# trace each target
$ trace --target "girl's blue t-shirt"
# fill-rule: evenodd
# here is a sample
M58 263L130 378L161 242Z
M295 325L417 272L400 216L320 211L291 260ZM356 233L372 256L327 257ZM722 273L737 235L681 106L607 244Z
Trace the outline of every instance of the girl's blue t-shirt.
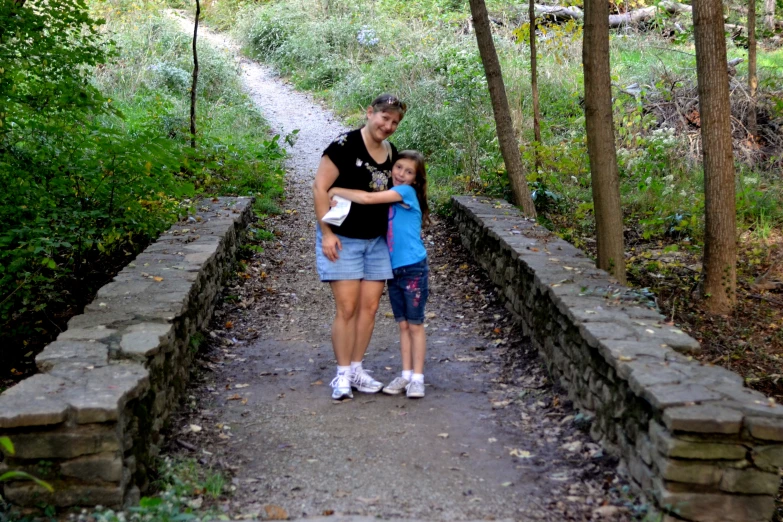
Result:
M392 268L397 268L417 263L425 259L427 255L421 236L422 212L417 198L415 189L409 185L402 185L391 188L402 196L402 202L392 204L389 208L389 224L387 232L387 242L390 253Z

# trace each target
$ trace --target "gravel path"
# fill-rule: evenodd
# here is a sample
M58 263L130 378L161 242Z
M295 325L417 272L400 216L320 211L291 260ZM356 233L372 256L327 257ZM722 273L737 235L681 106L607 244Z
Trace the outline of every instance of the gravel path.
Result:
M172 445L207 466L219 466L231 473L236 492L223 508L233 515L273 519L335 515L327 520L348 520L339 516L432 520L629 520L632 516L617 494L623 484L615 476L613 462L588 438L565 397L555 391L534 352L496 299L495 290L465 254L450 223L438 221L425 232L432 270L428 321L427 396L418 402L401 397L356 394L354 400L334 404L328 396L335 366L329 338L334 306L329 288L318 281L314 266L314 222L310 185L323 148L345 128L308 96L294 91L268 69L245 59L239 61L246 89L274 130L286 133L299 128L298 142L290 149L285 213L265 221L265 227L274 231L276 240L266 242L264 251L247 261L246 271L229 284L209 332L203 372L191 388L190 405L174 422ZM399 369L398 338L385 296L365 364L381 381L390 381ZM201 29L200 38L234 53L237 48L226 38Z

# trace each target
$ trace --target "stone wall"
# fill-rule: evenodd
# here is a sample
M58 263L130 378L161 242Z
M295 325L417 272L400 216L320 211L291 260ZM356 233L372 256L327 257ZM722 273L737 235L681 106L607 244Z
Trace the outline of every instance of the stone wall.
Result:
M0 469L24 469L49 482L56 490L51 494L31 482L12 481L3 485L3 496L12 503L29 506L44 503L58 506L97 505L116 507L135 501L148 486L149 467L163 442L162 430L185 389L195 349L191 342L193 334L209 321L221 284L231 269L246 227L252 217L252 198L220 198L199 203L198 213L168 230L96 294L95 300L69 322L67 328L35 358L40 372L0 394L0 435L9 436L15 446L15 456L6 455Z
M620 457L625 471L671 520L714 521L768 521L773 515L774 499L780 485L779 469L783 466L783 407L757 392L743 387L742 377L720 367L702 364L686 354L699 351L699 343L669 323L652 307L645 305L645 296L618 284L579 250L531 222L506 202L472 197L455 197L452 202L462 242L487 272L534 343L551 372L568 393L577 407L592 419L591 436Z

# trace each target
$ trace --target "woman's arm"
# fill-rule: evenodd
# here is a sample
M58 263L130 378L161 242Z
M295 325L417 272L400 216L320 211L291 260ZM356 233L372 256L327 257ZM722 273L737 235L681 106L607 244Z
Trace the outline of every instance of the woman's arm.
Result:
M327 193L329 188L336 180L339 174L337 167L328 156L322 156L319 166L316 173L313 185L313 194L315 213L322 231L322 249L324 254L329 260L334 262L338 257L338 251L342 249L341 243L328 224L322 222L321 219L330 209L330 197Z
M401 202L403 198L397 191L391 190L376 192L368 192L359 190L340 188L333 188L328 191L329 197L336 195L344 198L356 203L363 204L385 204L397 202Z

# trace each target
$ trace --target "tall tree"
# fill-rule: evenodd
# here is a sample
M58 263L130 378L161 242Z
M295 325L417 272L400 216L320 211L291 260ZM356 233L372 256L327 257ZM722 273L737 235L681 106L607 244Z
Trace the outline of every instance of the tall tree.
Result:
M539 148L541 143L539 95L537 81L537 60L536 37L536 25L535 4L535 0L529 0L529 10L530 26L529 30L530 46L531 80L531 84L533 111L533 120L535 147L534 154L534 166L536 174L540 171L540 165Z
M192 75L191 97L190 112L190 122L191 144L192 149L196 147L196 113L197 91L197 87L199 68L197 49L197 36L200 14L200 0L196 0L196 14L194 24L194 30L192 44L192 48L194 67Z
M764 21L766 29L771 32L775 30L775 12L776 4L775 0L765 0L764 4L765 6L765 19Z
M757 71L757 54L756 31L756 0L748 0L748 13L747 20L748 42L748 82L750 102L750 107L748 112L747 127L750 139L754 140L757 134L757 88L758 84Z
M585 116L588 152L590 164L598 253L598 267L607 270L620 282L626 282L622 215L612 110L609 47L609 8L607 0L585 0L583 51L583 61L585 92Z
M693 12L700 116L701 120L702 148L705 190L705 235L703 292L706 298L707 308L716 313L729 313L736 301L736 223L734 166L731 135L729 85L722 5L721 0L693 0Z
M500 64L494 45L490 28L488 15L484 0L470 0L470 5L478 47L485 72L493 110L501 153L503 157L514 197L516 203L522 207L523 213L529 217L536 217L535 207L527 185L525 173L522 164L518 141L513 127Z

